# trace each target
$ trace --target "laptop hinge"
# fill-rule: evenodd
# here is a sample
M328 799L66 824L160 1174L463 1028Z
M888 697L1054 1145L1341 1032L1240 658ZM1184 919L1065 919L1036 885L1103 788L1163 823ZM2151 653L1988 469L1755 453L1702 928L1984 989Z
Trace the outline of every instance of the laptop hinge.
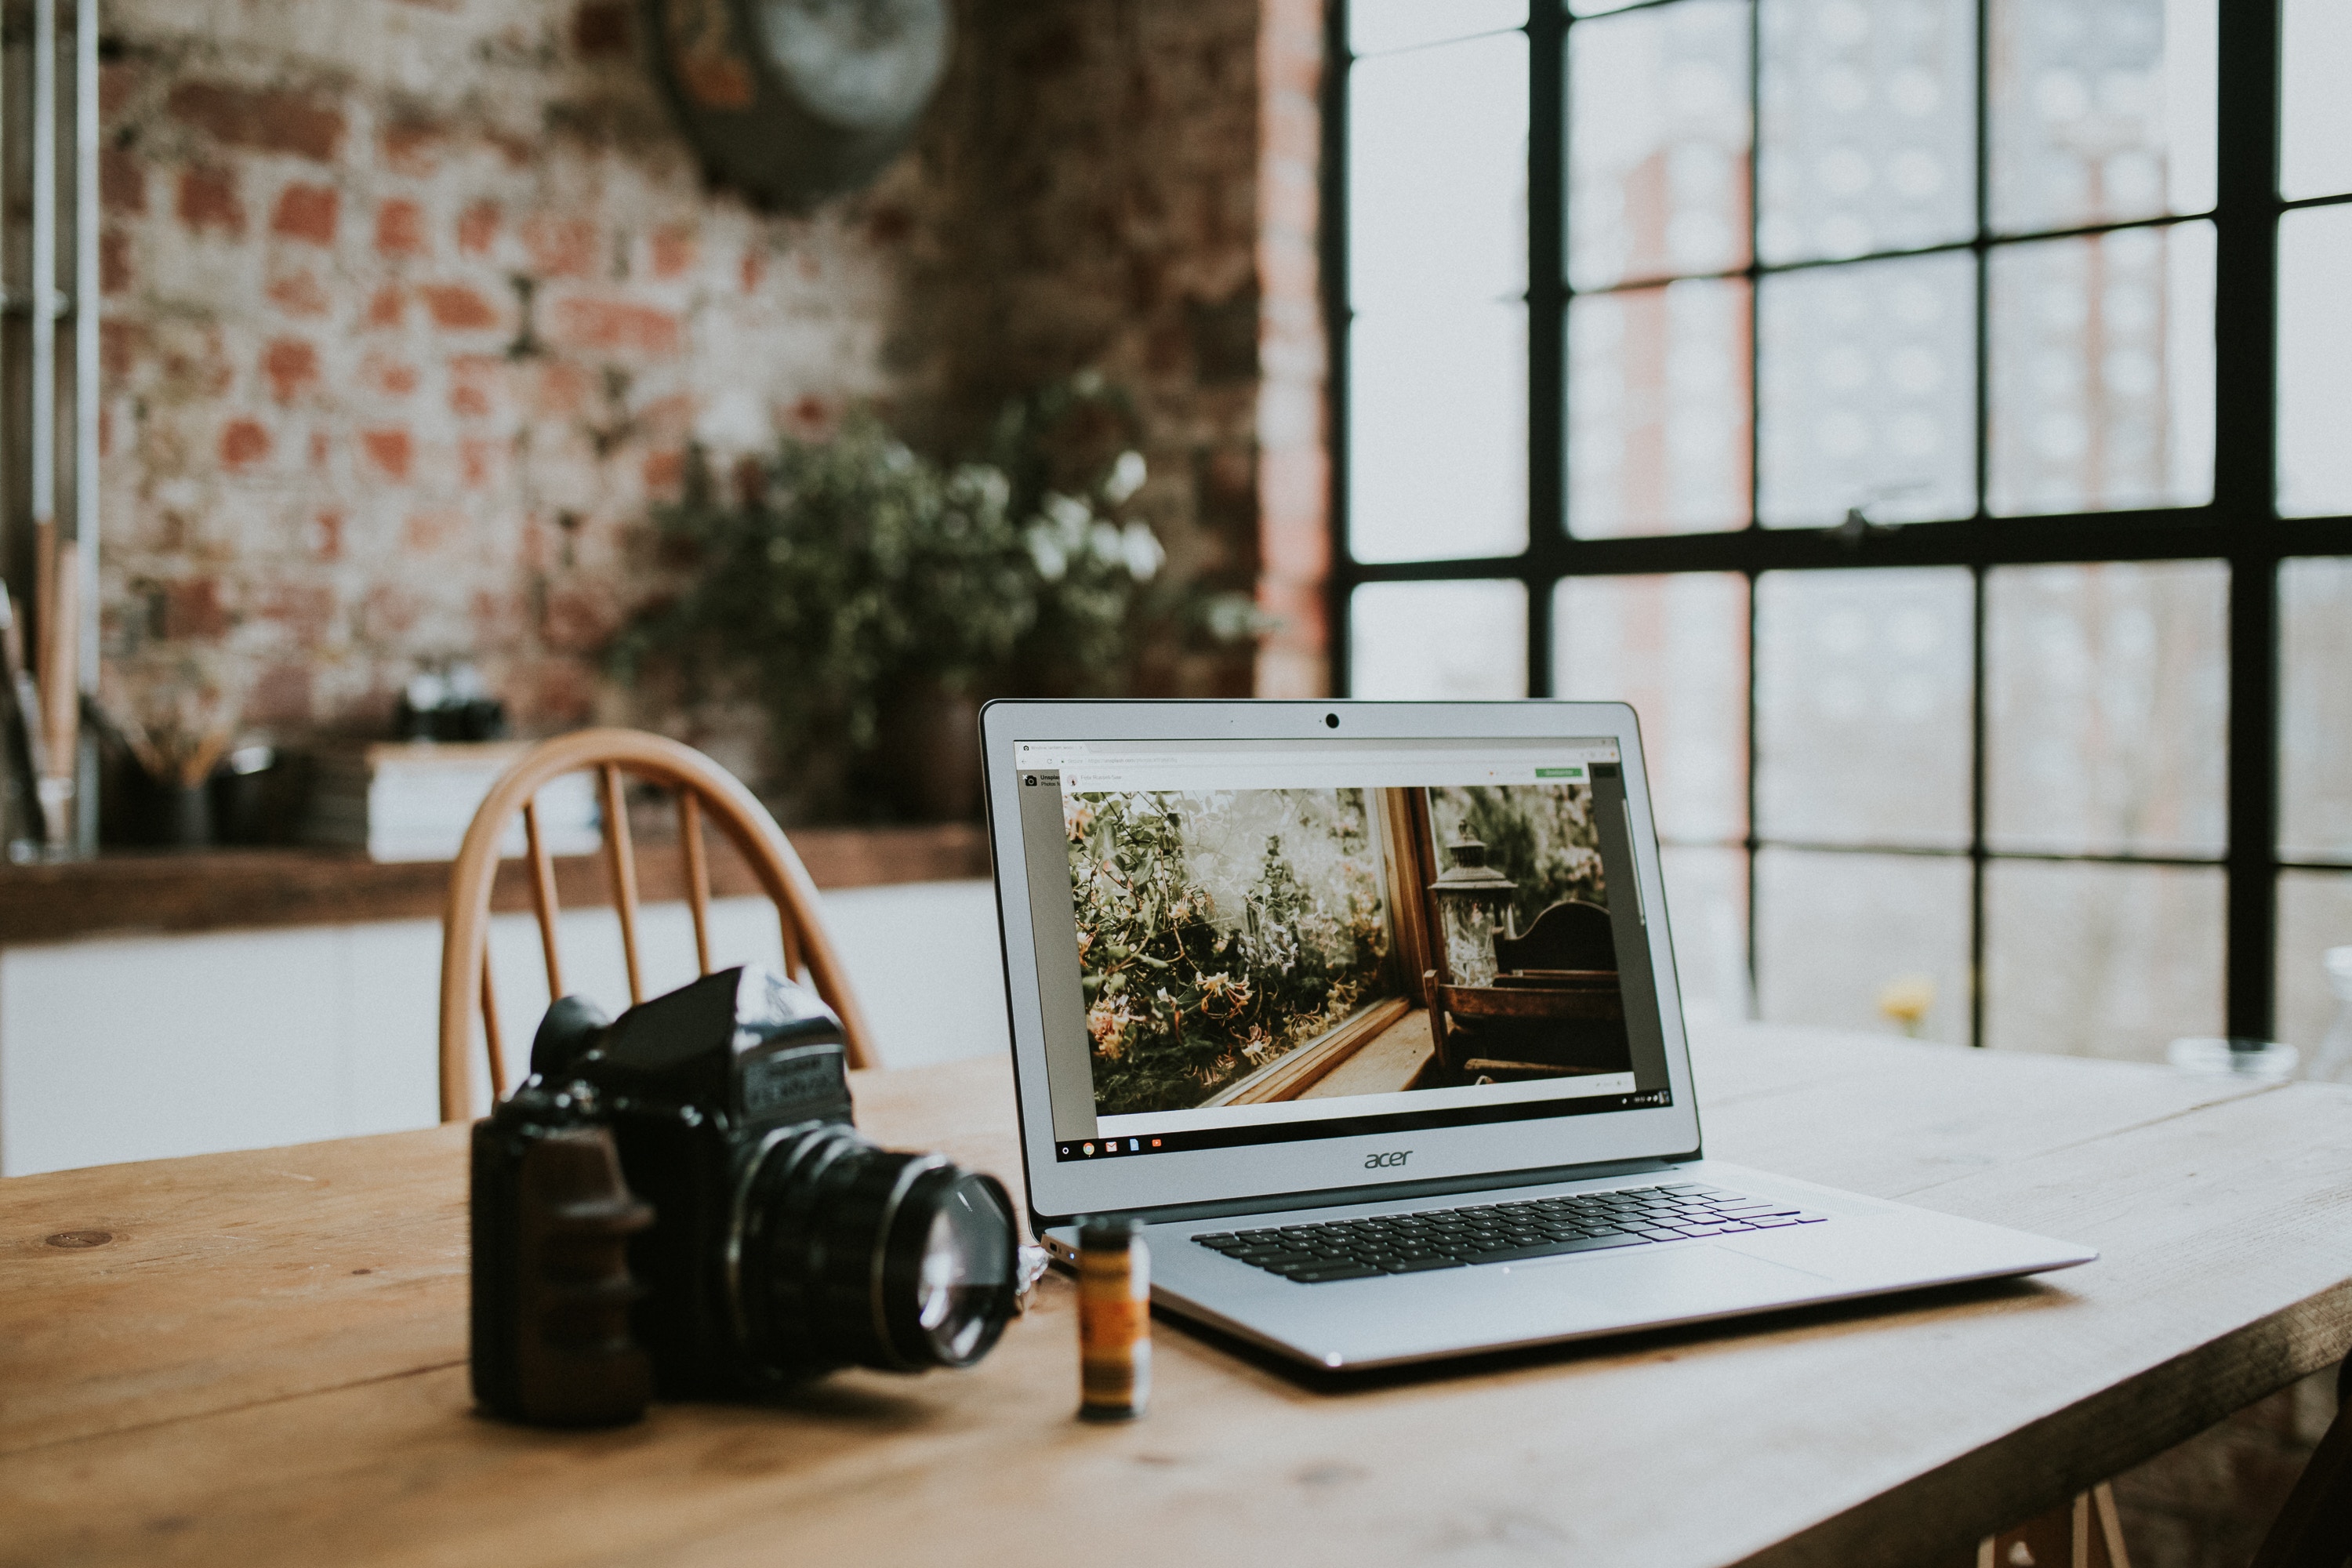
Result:
M1700 1156L1696 1150L1687 1155L1556 1167L1258 1196L1213 1203L1116 1211L1153 1224L1180 1222L1236 1215L1268 1215L1303 1209L1321 1208L1597 1179L1655 1172ZM1049 1226L1074 1223L1076 1216L1052 1217L1031 1210L1032 1228L1040 1235Z

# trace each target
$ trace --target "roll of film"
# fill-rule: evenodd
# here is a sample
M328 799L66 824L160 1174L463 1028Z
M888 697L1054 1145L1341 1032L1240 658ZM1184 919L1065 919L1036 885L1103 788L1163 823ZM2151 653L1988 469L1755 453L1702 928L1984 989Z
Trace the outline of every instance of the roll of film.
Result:
M1081 1419L1118 1422L1142 1415L1149 1403L1150 1368L1149 1250L1139 1221L1126 1218L1089 1218L1080 1225L1077 1274L1081 1364Z

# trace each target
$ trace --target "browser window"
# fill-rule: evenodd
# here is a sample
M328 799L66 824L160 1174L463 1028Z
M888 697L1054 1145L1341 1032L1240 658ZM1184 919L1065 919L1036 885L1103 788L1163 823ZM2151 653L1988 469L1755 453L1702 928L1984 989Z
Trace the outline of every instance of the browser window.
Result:
M1223 1146L1663 1106L1671 1103L1646 910L1635 879L1618 742L1602 739L1050 742L1015 745L1056 1159L1080 1162Z

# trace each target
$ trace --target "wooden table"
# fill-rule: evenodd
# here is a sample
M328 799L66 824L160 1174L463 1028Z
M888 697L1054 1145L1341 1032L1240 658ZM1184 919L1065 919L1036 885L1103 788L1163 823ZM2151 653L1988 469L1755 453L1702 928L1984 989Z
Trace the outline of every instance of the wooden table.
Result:
M1910 1564L1968 1558L1972 1542L2155 1453L2345 1352L2352 1332L2352 1089L2190 1080L2163 1070L1748 1027L1699 1042L1710 1154L2095 1245L2102 1262L2052 1277L1333 1385L1160 1324L1155 1409L1131 1427L1078 1425L1071 1295L1057 1279L982 1366L966 1374L838 1374L782 1407L661 1406L640 1426L585 1436L519 1429L474 1415L467 1390L462 1128L0 1181L0 1563L1475 1563ZM1007 1068L985 1060L860 1079L860 1121L884 1140L932 1146L1011 1176L1016 1168Z

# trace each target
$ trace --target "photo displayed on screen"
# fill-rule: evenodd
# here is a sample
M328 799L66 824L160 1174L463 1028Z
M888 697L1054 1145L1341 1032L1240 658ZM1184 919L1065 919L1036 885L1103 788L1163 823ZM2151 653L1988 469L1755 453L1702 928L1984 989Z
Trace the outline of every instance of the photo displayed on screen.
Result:
M1066 793L1063 798L1097 1117L1622 1073L1632 1068L1591 787L1578 783L1512 786Z
M1056 1142L1061 1156L1086 1158L1476 1120L1483 1114L1566 1114L1664 1104L1667 1087L1645 931L1635 900L1622 773L1613 742L1558 742L1548 752L1183 751L1058 758L1055 770L1024 773L1040 812L1057 810L1066 863L1039 859L1041 944L1074 941L1076 963L1045 962L1047 1047Z

